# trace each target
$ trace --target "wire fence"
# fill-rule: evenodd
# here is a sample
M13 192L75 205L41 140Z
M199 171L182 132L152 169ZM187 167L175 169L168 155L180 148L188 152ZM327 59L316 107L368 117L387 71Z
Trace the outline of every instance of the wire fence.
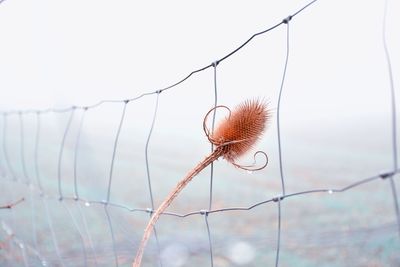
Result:
M24 200L30 203L30 215L25 218L31 229L32 242L27 242L25 236L15 229L12 221L2 220L3 235L7 238L1 241L1 248L5 249L10 257L8 261L16 265L31 266L40 264L44 266L69 266L72 258L76 255L63 246L55 230L56 220L48 207L54 203L59 203L66 211L64 220L69 222L77 234L77 239L83 259L79 257L75 262L82 262L83 266L102 265L101 257L111 252L116 267L127 262L134 257L134 251L124 252L119 249L115 235L115 228L118 227L113 220L112 209L118 209L127 213L147 213L150 217L155 209L154 191L152 187L151 165L149 147L151 143L153 131L157 126L157 116L159 112L159 102L163 95L197 74L211 68L213 68L214 106L218 105L218 95L217 76L220 64L237 53L257 37L282 27L286 30L286 52L280 87L278 92L277 119L277 135L281 192L278 196L270 198L243 207L231 206L220 208L213 208L214 164L210 167L208 205L206 209L196 210L185 213L164 212L163 216L171 216L179 218L186 218L194 216L203 216L206 229L208 244L209 266L215 266L212 225L208 222L211 215L235 211L249 211L264 205L276 205L277 213L277 220L275 252L275 267L280 265L282 218L283 202L288 199L317 194L328 194L345 193L368 183L378 183L382 180L389 180L394 207L393 211L397 220L397 230L400 236L400 216L395 177L400 172L397 153L396 96L390 57L386 39L386 21L388 1L385 1L382 37L390 84L391 124L393 167L387 171L357 180L343 187L337 188L328 187L288 193L285 188L285 167L282 146L284 142L281 137L280 117L281 100L284 96L286 74L290 57L290 26L297 16L317 2L313 0L292 14L265 30L254 34L242 44L226 55L204 67L194 70L180 80L161 89L139 95L133 98L120 100L105 100L86 106L73 106L65 108L32 109L5 111L1 112L2 118L2 142L1 149L2 159L0 169L3 181L24 187L29 195L19 195L11 189L9 193L15 203L0 203L2 214L8 209L12 217L21 212L19 205ZM126 121L126 112L128 106L145 97L154 97L154 105L150 128L146 139L144 152L148 194L150 207L133 207L124 203L115 202L111 200L113 182L121 132ZM114 103L120 107L118 123L114 136L109 168L106 198L92 199L82 196L80 187L79 158L82 148L81 139L87 113L102 106L107 103ZM66 119L61 140L57 147L57 181L55 193L45 188L46 178L38 163L41 145L49 137L45 135L42 123L46 114L66 114ZM102 206L108 228L111 247L100 251L93 240L90 230L94 223L87 216L85 207ZM64 168L67 138L71 138L72 122L78 122L74 134L72 161L73 194L66 193L64 186L66 176L63 172ZM53 256L40 250L38 244L38 225L37 216L39 203L34 203L37 196L43 209L44 221L49 230L49 244L55 252ZM159 266L168 265L161 257L161 246L156 225L155 236L156 252L153 253L157 259L152 263ZM27 136L33 139L33 162L29 162L27 155ZM18 148L11 140L18 140L20 162L13 162L10 153ZM19 132L15 132L9 123L18 121ZM214 129L216 114L214 109L211 128ZM70 203L75 203L77 211L71 209ZM27 131L27 122L35 126Z

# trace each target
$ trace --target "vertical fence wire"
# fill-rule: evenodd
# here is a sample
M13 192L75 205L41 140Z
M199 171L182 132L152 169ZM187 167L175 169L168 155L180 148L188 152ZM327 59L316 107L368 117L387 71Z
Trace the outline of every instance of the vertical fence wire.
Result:
M26 165L25 150L25 129L24 125L23 114L20 112L18 115L19 119L20 133L20 152L21 162L23 173L23 175L26 181L25 181L28 186L27 190L29 190L31 215L31 217L32 240L33 244L36 249L38 248L37 236L36 221L36 214L34 205L33 186L32 182L28 173Z
M82 112L78 128L78 132L76 137L74 151L74 164L73 168L74 180L74 190L75 200L79 200L80 197L78 187L78 173L77 168L79 148L80 148L81 136L83 126L86 113L88 108L84 107ZM86 216L82 209L81 203L76 201L76 205L78 209L79 215L82 220L83 226L84 231L88 239L88 241L89 247L92 253L94 261L94 265L96 266L98 265L97 260L97 255L90 232L88 227L87 220Z
M111 194L111 188L113 176L114 166L116 153L119 139L120 134L125 117L127 104L130 102L125 100L121 116L116 135L114 140L113 149L110 165L109 175L109 179L107 189L107 195L106 200L107 204L110 200Z
M158 109L159 98L159 94L157 94L154 111L152 120L149 132L147 138L145 146L145 157L146 173L148 186L150 201L152 211L153 210L155 209L154 202L152 187L150 172L148 151L150 140L151 138L155 123Z
M60 265L64 267L65 265L64 261L61 255L61 253L57 239L54 228L52 219L50 213L49 207L48 206L47 199L44 195L42 198L43 204L45 208L46 217L48 225L49 226L53 244L58 260L60 264Z
M104 205L104 209L106 216L110 233L111 237L112 244L112 248L114 257L115 266L117 267L119 266L118 255L116 247L115 238L113 227L110 214L109 213L108 209L108 205Z
M392 139L393 161L393 169L395 172L398 168L397 139L397 121L396 92L394 84L393 74L390 54L387 42L386 31L387 33L387 24L386 26L388 7L388 0L385 0L384 5L384 10L382 30L382 37L383 45L387 66L390 89L391 103L391 117ZM394 203L394 208L397 222L399 237L400 235L400 215L399 204L396 186L393 175L389 177L392 194Z
M4 119L3 128L3 149L4 157L8 171L9 175L6 176L11 176L11 178L15 181L17 180L17 176L16 176L12 166L10 160L7 148L7 130L8 125L7 120L8 115L5 112L3 118Z
M38 245L37 231L36 216L36 211L34 197L34 191L32 186L31 186L28 188L30 197L31 218L32 236L32 240L34 248L36 248L38 251L39 246Z
M277 267L279 266L280 252L281 234L281 197L278 197L277 199L278 215L278 219L277 236L276 254L275 263L275 267Z
M205 212L204 215L205 222L207 230L208 240L209 249L210 255L210 266L213 267L214 265L213 253L213 249L211 235L210 228L208 220L208 212Z
M216 61L212 63L213 69L213 74L214 94L214 98L213 109L214 107L212 118L211 135L214 131L215 127L216 111L215 107L217 106L218 102L217 80L217 69L218 61ZM211 162L210 167L210 176L209 197L209 205L208 209L210 210L212 209L213 191L213 186L214 166L214 162ZM214 148L214 144L211 143L211 153L213 152Z
M39 148L41 132L41 113L36 111L36 125L34 149L34 164L35 174L38 186L40 192L40 196L45 212L45 216L50 232L51 240L58 260L61 266L65 266L64 262L62 258L57 239L54 229L47 201L47 197L44 194L43 185L41 179L40 171L38 162L39 152Z
M22 167L23 175L26 181L26 184L30 184L31 181L30 180L27 169L26 165L25 152L25 145L24 126L23 115L20 111L18 118L19 116L20 136L20 151L21 163Z
M13 234L18 231L17 226L20 227L17 223L18 222L15 215L15 211L14 209L10 209L9 211L11 219L11 223L14 227L13 231L12 229L12 234ZM12 186L9 187L11 187L10 190L9 189L11 199L15 199L15 195ZM16 250L19 248L20 248L18 244L14 244L17 246L13 249Z
M35 172L38 183L39 188L41 193L40 196L42 200L42 203L45 209L45 214L48 226L49 226L52 241L57 258L61 266L65 266L60 250L57 238L55 232L53 224L53 221L51 217L46 196L44 194L38 162L39 147L41 132L41 113L38 112L36 113L37 117L36 123L37 121L35 140L34 162L35 168Z
M18 245L21 251L22 259L23 259L23 263L25 267L29 267L28 257L27 256L25 246L22 242L18 242Z
M70 116L69 116L65 130L62 138L61 145L59 152L58 163L58 183L59 199L63 207L67 210L67 214L68 214L71 220L73 226L77 232L79 236L79 239L81 243L82 251L84 255L84 259L85 265L86 267L87 261L87 255L83 236L76 222L76 219L67 206L63 201L63 196L61 179L62 173L62 162L63 154L65 147L66 138L67 138L74 115L75 111L75 107L73 107L70 112Z
M5 176L11 176L12 180L15 181L18 179L11 164L9 157L7 146L7 137L6 139L8 127L8 121L7 123L8 116L7 114L3 114L3 142L3 150L4 158L8 172ZM12 225L16 226L17 221L15 217L14 209L10 209L9 213L11 218ZM11 199L15 199L14 192L13 188L9 190L11 197ZM16 247L20 248L18 245Z
M78 155L80 143L82 129L86 113L87 109L84 109L82 114L80 120L78 128L78 132L76 137L74 151L74 163L73 167L74 187L74 194L76 199L80 198L79 197L78 184L77 165L78 161Z
M61 180L62 170L62 161L65 144L66 138L68 134L71 124L72 120L73 120L75 108L70 111L70 115L68 119L67 124L64 131L60 147L58 161L57 175L58 181L58 185L59 199L61 200L63 199L62 184Z
M283 20L286 25L286 52L284 68L282 78L281 84L279 92L277 111L277 121L278 151L279 165L280 175L282 190L282 196L285 196L286 192L285 189L284 174L283 169L282 154L282 150L281 146L282 142L281 140L280 119L280 108L282 93L284 85L288 63L289 57L289 23L291 16ZM277 267L279 264L280 245L281 243L281 204L280 206L281 197L278 197L278 206L279 210L278 219L277 247L276 252L276 259L275 266Z
M280 87L277 106L277 129L278 147L278 151L279 167L280 175L282 190L282 195L285 195L285 191L284 172L283 168L282 151L281 132L280 128L280 124L281 120L280 121L281 99L285 81L289 55L289 22L287 22L286 25L286 52L284 68Z
M63 207L64 207L68 214L74 227L77 232L79 237L80 243L82 249L84 266L87 266L87 253L84 241L84 238L82 233L75 218L75 217L68 206L65 202L66 201L62 201L61 203Z
M212 63L213 69L213 75L214 95L214 99L213 108L214 108L212 117L211 134L213 133L215 128L216 112L216 107L218 103L217 79L217 69L218 61L216 61ZM210 255L210 266L214 266L212 241L210 227L208 220L208 214L209 213L205 212L205 220L208 240ZM209 195L209 201L208 210L212 210L213 190L214 166L214 162L211 162L210 167L210 174ZM214 150L214 146L211 142L211 154Z
M121 116L116 135L114 140L113 149L110 165L109 178L109 180L107 188L107 197L104 203L104 208L106 215L110 232L115 263L115 266L119 266L114 233L112 222L108 209L108 205L110 201L111 193L111 187L112 183L114 166L117 148L120 134L123 124L125 117L127 105L129 102L127 99L124 103L122 112Z
M89 229L86 216L84 211L82 210L82 206L80 202L76 202L78 207L78 209L80 216L82 219L83 225L86 235L88 239L89 246L93 255L94 262L94 266L98 266L97 254L96 250L94 246L93 240L91 235Z
M145 148L145 157L146 171L147 179L151 209L152 212L149 213L150 219L155 209L152 187L150 171L149 160L148 152L149 148L150 141L153 131L155 124L158 111L159 101L159 96L161 92L162 91L158 91L157 95L156 93L156 98L154 111L152 120L149 132L147 138ZM154 237L156 242L157 250L157 254L159 265L159 266L163 267L161 256L161 251L160 244L157 231L156 226L153 226Z
M41 117L39 112L36 112L36 131L35 135L34 152L34 170L38 187L41 192L42 195L43 191L43 187L41 179L39 172L39 168L38 155L40 138L41 124Z

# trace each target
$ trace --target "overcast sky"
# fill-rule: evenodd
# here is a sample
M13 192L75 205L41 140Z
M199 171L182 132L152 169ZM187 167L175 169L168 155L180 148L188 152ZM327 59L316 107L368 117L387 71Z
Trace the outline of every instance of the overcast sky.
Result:
M6 0L0 5L0 83L1 89L0 104L3 109L41 107L76 104L89 104L102 99L121 99L133 97L144 92L153 91L177 81L192 70L206 65L230 52L254 33L266 29L303 6L307 1L254 1L250 2L214 1L204 1L193 3L185 1L152 1L146 2L124 1L41 1ZM363 107L384 105L387 101L387 74L381 39L383 1L328 1L320 0L291 21L290 35L291 47L286 88L286 106L294 106L299 101L317 107L329 105L332 112L355 104ZM219 66L220 76L219 84L220 100L234 101L244 95L261 95L273 100L277 97L277 86L284 63L285 25L272 32L254 39L246 48ZM399 25L398 3L389 0L388 37L394 68L394 73L398 73L399 59L399 33L394 25ZM213 74L209 70L207 75L192 78L200 83L184 86L184 90L213 90L202 86L211 80ZM180 88L173 93L178 102Z

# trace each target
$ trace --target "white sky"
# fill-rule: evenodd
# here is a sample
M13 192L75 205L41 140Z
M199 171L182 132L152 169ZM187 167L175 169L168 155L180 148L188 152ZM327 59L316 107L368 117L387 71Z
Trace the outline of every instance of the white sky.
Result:
M169 85L196 68L204 66L230 52L254 33L266 29L304 5L307 1L255 1L249 2L215 1L203 1L195 3L184 1L39 1L7 0L0 5L0 88L0 108L7 109L90 104L102 99L121 99L128 98ZM321 108L329 112L358 112L364 109L384 109L388 102L388 80L381 40L383 1L327 1L321 0L296 17L291 23L291 47L284 103L286 109L297 109L301 103L305 111L313 112ZM220 102L237 103L239 97L263 96L275 102L284 60L285 31L283 26L271 33L256 38L243 50L218 66ZM399 72L399 35L395 25L399 25L398 3L389 0L388 36L395 74ZM182 101L180 94L182 88L189 91L206 90L212 92L212 70L193 78L192 84L188 83L167 94L174 94L176 101Z

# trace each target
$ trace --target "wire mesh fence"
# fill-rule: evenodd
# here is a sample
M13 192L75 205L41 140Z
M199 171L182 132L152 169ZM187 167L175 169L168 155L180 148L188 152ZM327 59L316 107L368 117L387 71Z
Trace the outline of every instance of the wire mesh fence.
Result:
M329 253L336 246L345 246L346 257L359 256L348 251L346 244L365 244L365 239L391 236L389 245L390 264L399 264L400 260L395 251L399 247L398 234L393 239L393 233L400 232L400 213L395 178L399 172L397 150L396 99L392 68L386 38L386 17L388 2L384 3L383 42L390 84L390 98L386 103L391 105L391 167L387 170L355 179L339 187L327 186L289 192L286 188L287 181L284 130L281 126L281 101L284 97L286 74L290 67L291 37L292 25L305 10L311 10L318 0L314 0L267 29L254 34L238 47L219 59L193 71L178 81L162 88L129 99L100 101L91 105L60 108L2 111L1 160L0 168L4 194L1 210L1 264L13 266L123 266L131 264L144 227L163 195L158 193L170 189L173 182L160 182L170 176L182 176L181 170L187 169L192 158L191 153L198 154L196 145L188 149L175 144L180 142L153 139L161 118L160 104L165 110L172 104L167 96L179 94L177 87L212 69L209 79L212 90L212 103L214 107L223 102L218 95L218 72L227 59L235 56L242 49L259 38L279 29L284 29L285 56L277 94L276 123L277 160L279 183L274 186L281 191L278 195L266 198L264 193L258 200L246 205L234 205L236 196L231 194L224 201L216 197L224 186L216 177L235 175L225 171L217 172L215 168L223 169L218 162L210 166L210 171L203 180L208 179L205 191L196 192L197 183L190 186L194 189L185 195L186 202L202 200L197 203L183 203L178 200L156 225L154 239L146 250L144 266L165 266L292 266L299 263L301 253L310 254L305 248L312 243ZM378 208L390 213L392 220L376 228L365 222L357 229L317 232L304 224L301 232L288 230L288 215L298 218L311 211L310 220L320 211L327 211L332 204L321 200L332 195L357 199L357 190L365 190L366 195L373 194L375 190L386 196L384 200L364 199L365 204L372 200L384 204ZM162 154L164 147L169 141L174 143L174 155ZM292 243L301 244L297 251L299 259L284 252L292 249ZM257 174L249 172L242 175L249 179L265 176L268 169ZM340 224L346 215L336 214L337 220L317 223ZM213 113L212 130L217 119L224 115ZM347 220L351 221L362 216L352 215L350 208ZM300 213L296 208L299 204L308 207ZM235 234L224 236L220 232L230 230ZM101 128L103 117L108 128ZM256 179L262 188L266 182ZM237 190L231 184L226 190ZM134 124L133 130L126 125ZM153 147L159 147L156 154ZM155 176L165 176L155 180ZM317 211L312 214L313 206ZM183 162L176 162L179 157ZM265 231L266 235L258 236Z

